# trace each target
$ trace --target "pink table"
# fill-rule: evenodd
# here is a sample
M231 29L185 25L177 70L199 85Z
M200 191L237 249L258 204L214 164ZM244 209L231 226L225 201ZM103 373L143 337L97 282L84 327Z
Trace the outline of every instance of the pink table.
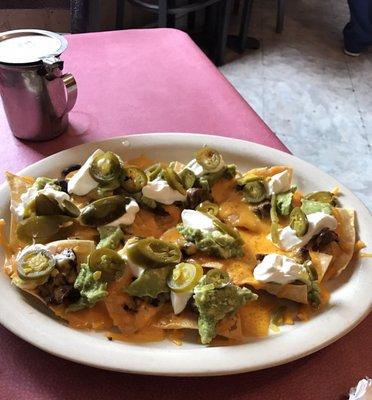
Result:
M0 133L2 141L0 169L16 171L29 164L55 152L80 143L119 135L146 132L195 132L242 138L287 151L285 147L188 37L183 33L175 30L159 29L101 33L69 36L69 48L64 55L65 70L75 73L79 87L78 101L71 115L71 126L69 131L54 141L41 143L23 143L12 137L3 114L0 110ZM258 372L228 377L208 378L173 378L137 376L104 371L75 364L47 354L33 347L0 327L0 399L44 400L51 399L155 399L169 398L176 399L274 399L329 400L339 399L359 379L367 374L371 375L371 344L370 337L372 317L368 318L351 333L327 348L298 361L282 366Z

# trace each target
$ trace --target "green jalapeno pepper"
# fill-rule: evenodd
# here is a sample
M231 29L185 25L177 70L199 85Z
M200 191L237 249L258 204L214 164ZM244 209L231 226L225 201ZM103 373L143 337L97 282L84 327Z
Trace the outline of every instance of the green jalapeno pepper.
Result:
M131 193L136 193L141 191L143 187L147 184L148 179L146 173L141 169L137 167L133 166L128 166L123 168L123 172L121 178L121 185L126 192Z
M266 188L261 180L253 180L255 181L250 181L245 184L243 188L243 193L246 200L250 203L259 203L264 200L267 196Z
M96 226L105 225L117 219L123 215L126 211L126 205L130 203L130 199L121 195L115 195L96 200L91 203L84 208L81 213L81 220L83 224L90 226Z
M184 168L179 174L180 179L184 188L187 189L191 188L194 186L196 179L194 172L187 168Z
M277 204L277 199L276 195L272 195L271 202L270 214L271 222L271 239L274 244L278 244L279 242L279 219L277 213L276 202Z
M73 226L73 221L70 217L62 215L52 215L50 216L33 216L18 222L17 229L17 236L22 242L29 243L35 241L38 243L46 243L54 240L66 238L72 232Z
M145 174L146 172L149 181L153 181L156 177L157 178L162 171L162 167L160 163L156 163L145 169Z
M39 193L35 198L35 211L36 215L40 216L47 215L57 215L61 214L61 210L58 203L55 199L49 197L41 193Z
M89 259L89 266L92 271L97 271L101 272L101 279L106 282L110 282L115 280L119 278L122 274L124 266L124 260L119 256L117 252L108 248L101 248L94 251L90 254Z
M238 186L243 186L250 182L256 181L258 180L262 180L262 178L256 175L249 173L247 173L245 174L236 180Z
M166 180L170 187L176 190L183 195L186 195L186 189L184 188L180 178L177 174L172 168L168 167L163 170L165 180Z
M108 151L100 155L95 156L90 166L89 171L93 179L102 184L106 184L112 181L118 177L120 173L121 169L120 162L118 158L113 152Z
M304 236L308 230L308 228L309 224L305 213L299 207L295 207L292 211L290 215L290 227L294 230L295 230L297 236L300 237Z
M39 279L45 277L51 273L55 266L55 260L51 252L49 251L41 245L33 245L29 249L25 248L19 257L16 262L17 268L17 272L19 277L24 280L34 280Z
M331 192L325 191L317 191L319 192L314 192L309 194L305 196L305 199L316 201L324 203L328 203L330 204L334 202L335 197Z
M229 275L225 271L218 269L212 269L207 272L205 279L205 284L213 284L216 288L220 288L226 286L229 282L230 284L230 279Z
M207 215L212 218L214 224L218 230L229 235L238 241L238 243L243 243L243 241L237 229L225 223L224 223L217 218L210 215Z
M140 239L129 244L126 248L127 257L134 263L145 268L160 268L169 265L177 264L181 259L182 255L178 246L172 243L149 237L151 238Z
M215 150L211 148L207 147L203 147L197 152L195 156L196 160L203 168L206 172L214 170L216 170L222 162L222 158L220 154Z
M168 278L167 283L168 287L173 291L177 293L182 293L191 291L197 284L203 275L203 268L199 264L187 263L182 262L176 265L171 272Z
M205 201L201 203L196 207L196 210L202 212L215 216L217 216L217 215L219 211L219 206L216 204L209 201Z

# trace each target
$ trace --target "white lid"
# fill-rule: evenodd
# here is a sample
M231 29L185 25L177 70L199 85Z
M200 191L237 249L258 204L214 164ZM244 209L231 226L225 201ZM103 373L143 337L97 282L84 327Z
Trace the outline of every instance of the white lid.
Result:
M26 64L38 62L43 58L50 56L58 56L67 48L67 40L62 36L48 31L29 29L23 29L19 30L8 31L0 34L0 63L13 64Z

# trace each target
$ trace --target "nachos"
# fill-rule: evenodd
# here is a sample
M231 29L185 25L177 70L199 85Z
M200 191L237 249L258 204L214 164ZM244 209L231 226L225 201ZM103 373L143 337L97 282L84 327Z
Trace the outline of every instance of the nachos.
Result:
M202 147L187 164L178 162L154 163L144 157L125 161L118 154L98 149L81 165L66 166L59 177L25 177L6 173L11 195L10 241L1 240L6 256L4 271L14 285L36 297L73 328L104 331L110 339L132 341L158 341L167 337L179 344L185 331L197 331L202 344L220 343L221 338L230 344L251 337L263 337L283 324L291 324L318 310L327 303L329 297L323 283L339 274L350 264L355 245L354 211L341 207L335 193L328 191L303 193L296 185L291 168L284 166L257 168L242 172L233 164L227 164L220 153L208 147Z

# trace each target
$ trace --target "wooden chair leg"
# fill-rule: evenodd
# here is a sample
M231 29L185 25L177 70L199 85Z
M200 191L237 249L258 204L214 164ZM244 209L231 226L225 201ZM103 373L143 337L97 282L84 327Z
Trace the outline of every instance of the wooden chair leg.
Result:
M167 26L168 18L167 7L167 0L159 0L158 20L158 27L161 28L166 28Z
M226 47L228 31L232 6L232 0L221 0L220 2L218 24L218 31L216 47L215 56L215 64L218 66L223 65L224 62L224 58Z
M71 33L83 33L88 31L89 21L89 0L70 0L71 26Z
M277 12L276 31L277 33L281 33L283 29L284 24L285 6L285 0L277 0Z
M124 25L125 9L125 1L127 0L116 0L116 19L115 26L117 30L119 30L124 29Z

